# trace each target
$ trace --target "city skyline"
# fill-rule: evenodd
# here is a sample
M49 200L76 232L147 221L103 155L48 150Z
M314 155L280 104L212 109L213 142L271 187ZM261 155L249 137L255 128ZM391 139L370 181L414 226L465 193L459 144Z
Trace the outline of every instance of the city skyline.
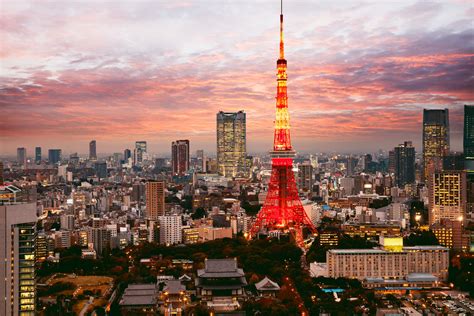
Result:
M5 40L1 69L0 103L8 120L1 126L1 154L14 155L18 147L26 147L31 156L35 147L60 148L65 152L86 153L90 140L97 139L97 153L121 152L138 140L147 140L150 153L167 153L172 140L189 138L192 152L198 149L216 153L215 116L217 112L244 110L247 114L248 152L271 150L273 117L267 114L274 109L274 53L278 46L275 17L279 10L273 1L265 1L221 4L216 1L188 3L182 2L137 3L121 2L113 6L109 3L79 2L72 4L45 3L41 5L21 1L4 3L1 37ZM422 109L450 109L451 150L462 150L462 124L463 106L474 102L472 77L474 52L469 17L474 12L468 1L447 1L427 3L408 1L385 4L355 1L314 3L302 1L284 4L288 19L285 40L288 44L290 109L294 146L297 152L366 151L387 150L406 140L412 140L417 152L421 153Z

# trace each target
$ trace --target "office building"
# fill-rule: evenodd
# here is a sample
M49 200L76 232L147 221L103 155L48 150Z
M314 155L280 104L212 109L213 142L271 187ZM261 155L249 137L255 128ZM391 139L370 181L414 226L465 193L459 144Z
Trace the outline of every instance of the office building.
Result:
M0 205L0 239L3 244L1 248L0 257L1 266L0 271L0 315L35 315L35 301L36 297L35 286L35 246L36 224L37 219L36 212L36 203L18 203L20 204Z
M460 153L450 153L444 157L443 158L443 170L457 170L457 171L465 169L464 164L464 155Z
M160 226L160 244L169 245L178 244L182 242L182 220L181 216L177 215L171 215L169 216L159 216L158 218Z
M398 187L403 188L406 184L410 184L415 183L415 149L413 146L411 141L407 141L403 143L394 148L394 165L395 183Z
M147 149L147 142L145 141L137 141L135 142L134 157L134 165L138 165L142 163L144 158L145 155L146 157Z
M219 174L228 177L247 176L248 172L246 162L246 115L243 111L235 112L224 112L220 111L217 115L217 165Z
M466 162L466 169L469 174L469 178L474 176L474 105L464 105L464 126L463 149Z
M173 175L178 175L180 176L185 174L189 169L190 158L189 154L190 146L189 140L179 140L172 142L172 169Z
M93 248L99 256L103 254L103 253L106 249L110 249L111 235L111 231L104 227L100 227L96 228L90 228L89 231L88 240L93 243Z
M146 204L147 216L149 219L156 220L161 216L165 215L165 181L148 181L145 186L146 194Z
M72 214L62 214L60 217L60 228L63 230L73 230L75 226L75 216Z
M26 148L22 147L18 148L17 149L17 161L19 165L26 166L27 162L27 157Z
M42 159L42 151L41 147L36 147L35 150L35 162L36 164L40 164Z
M55 164L61 161L61 149L49 149L48 152L48 160L49 164Z
M297 180L298 190L308 192L306 191L311 191L313 182L312 177L313 179L313 169L312 165L308 162L304 162L306 163L299 164L298 167L298 175Z
M96 144L96 140L91 140L89 144L89 159L92 160L97 160Z
M447 281L449 262L449 249L441 246L415 246L411 247L403 247L401 251L396 251L389 249L382 248L370 249L332 249L327 252L327 262L328 276L332 278L344 277L349 278L355 278L363 281L379 279L382 284L387 280L401 280L406 281L406 278L415 274L425 274L435 278L440 281Z
M468 233L464 234L463 229L463 221L459 220L443 219L433 225L432 225L431 229L440 244L441 245L457 251L469 251L470 242L470 238Z
M129 149L125 149L124 152L124 162L127 163L129 158L131 158L131 150Z
M467 202L466 211L468 214L470 219L474 221L474 105L465 105L464 110L464 126L463 149L465 158L464 165L467 175Z
M107 177L107 163L105 162L96 162L94 165L95 170L97 178L103 179Z
M432 110L424 109L423 114L423 179L425 183L428 183L431 174L442 170L443 157L447 155L450 149L449 130L449 114L448 109L438 110Z
M443 219L457 220L461 220L465 219L466 195L466 171L442 171L431 174L429 188L429 224L431 225Z

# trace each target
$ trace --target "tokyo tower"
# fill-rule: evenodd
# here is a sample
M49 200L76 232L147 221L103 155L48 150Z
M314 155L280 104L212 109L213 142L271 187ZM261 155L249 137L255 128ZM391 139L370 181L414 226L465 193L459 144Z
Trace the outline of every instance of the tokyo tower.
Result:
M277 81L276 114L274 130L274 140L273 151L269 152L272 158L272 171L267 196L264 204L257 216L257 218L250 232L250 237L255 237L260 231L265 230L269 231L276 230L287 232L293 235L298 246L304 246L302 226L306 226L312 233L316 233L316 229L306 214L298 195L293 169L293 159L295 152L292 147L290 137L290 131L287 90L287 62L284 56L283 23L283 15L281 6L280 23L280 34L279 57L277 61Z

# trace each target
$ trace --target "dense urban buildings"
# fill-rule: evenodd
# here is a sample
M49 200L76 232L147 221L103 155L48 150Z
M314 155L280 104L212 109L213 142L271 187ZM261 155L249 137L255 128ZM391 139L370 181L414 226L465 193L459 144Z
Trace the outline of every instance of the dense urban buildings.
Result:
M246 158L247 154L246 149L246 114L244 111L234 112L226 112L220 111L217 115L217 163L219 174L220 174L226 177L236 177L245 176L247 172Z
M449 130L449 110L447 109L440 110L424 109L423 112L423 175L425 183L429 183L429 178L432 173L442 170L442 165L443 157L447 155L450 149Z
M200 114L188 136L183 123L155 111L174 111L174 93L167 94L169 76L191 78L187 72L162 72L158 77L152 73L160 67L146 67L147 84L129 86L130 80L98 80L119 85L121 92L106 100L107 110L121 111L128 103L145 96L154 98L145 111L136 112L147 121L136 121L129 110L127 120L119 120L123 143L119 143L102 134L101 153L97 155L97 143L89 137L111 129L88 130L75 144L63 144L55 139L29 141L20 138L0 160L0 315L319 315L445 315L474 313L473 291L474 241L474 181L470 181L472 106L464 106L464 152L450 151L448 110L419 110L406 106L408 112L418 114L415 121L405 117L405 104L395 113L374 112L376 123L366 112L336 109L333 124L307 129L303 115L316 115L301 98L310 82L301 63L296 68L294 101L300 104L294 118L300 147L298 153L291 142L287 88L287 61L284 54L283 15L281 11L276 104L267 103L273 95L256 98L271 82L253 82L252 68L239 68L238 85L231 93L233 102L202 112L200 106L208 101L198 98L178 100L187 108L178 115L184 116L199 107ZM374 129L389 140L364 145L356 138L330 138L341 132L350 136L347 115L366 118L358 132L369 142ZM250 157L245 146L259 144L254 135L265 132L273 119L273 147L269 153L261 147ZM171 81L174 90L206 91L212 104L221 104L217 94L222 90L206 77L205 86L183 89ZM401 127L412 126L423 116L423 125L418 128L418 137L395 128L385 134L378 124L391 124L394 113ZM17 94L39 98L48 93L46 79L39 86L25 85L21 91L9 90L11 100ZM460 100L446 105L453 112L453 136L460 136ZM246 112L217 112L215 139L205 141L213 131L213 117L206 114L243 105ZM94 72L105 68L115 77L120 63L105 63ZM210 57L197 56L188 63L198 70ZM314 89L324 89L333 76L322 73L312 76L325 80ZM388 103L386 96L373 94L384 89L369 89L371 98ZM276 115L258 116L259 107L274 108ZM315 104L325 112L327 105L317 103L325 94L315 93ZM213 56L219 69L228 64L223 57ZM366 107L367 101L355 95L349 99ZM59 89L75 76L61 76ZM52 148L45 159L38 144ZM414 150L423 135L422 152ZM418 105L426 95L417 93L415 99ZM102 114L91 122L105 124ZM190 141L199 148L191 155ZM321 141L336 149L327 152ZM253 102L240 102L250 94ZM265 78L269 72L261 71L258 78ZM378 63L375 72L384 68L383 63ZM305 143L304 135L316 138ZM456 151L460 138L452 141ZM345 81L349 92L353 90L349 81ZM161 100L170 101L163 110ZM410 94L417 85L410 83ZM102 87L87 96L95 96ZM96 62L85 55L88 63ZM393 90L389 99L399 93Z
M2 204L0 201L0 239L3 243L0 258L2 265L0 269L0 314L5 315L36 315L35 308L36 304L35 285L35 247L36 225L37 218L36 213L36 203L24 203Z
M172 164L172 168L173 174L181 176L185 174L189 170L190 162L190 145L189 140L179 140L172 142L171 158Z

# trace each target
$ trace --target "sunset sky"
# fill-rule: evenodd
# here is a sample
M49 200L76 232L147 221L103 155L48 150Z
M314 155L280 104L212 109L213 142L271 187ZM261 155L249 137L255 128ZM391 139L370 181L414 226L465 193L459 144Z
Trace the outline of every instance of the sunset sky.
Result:
M35 147L62 148L64 152L87 153L89 140L96 139L99 153L121 152L126 148L132 148L135 140L146 140L151 153L169 154L172 140L189 138L192 152L201 148L214 153L216 146L216 114L219 110L228 111L244 110L247 114L247 146L249 152L263 152L271 149L276 89L275 67L278 55L279 1L227 1L221 0L163 1L45 1L0 0L0 154L14 154L17 147L27 147L30 156ZM462 105L474 103L474 6L471 0L417 1L288 1L284 2L286 57L288 61L288 87L293 146L299 152L320 152L324 151L357 152L388 149L406 140L413 140L420 152L422 108L450 108L451 149L462 150Z

